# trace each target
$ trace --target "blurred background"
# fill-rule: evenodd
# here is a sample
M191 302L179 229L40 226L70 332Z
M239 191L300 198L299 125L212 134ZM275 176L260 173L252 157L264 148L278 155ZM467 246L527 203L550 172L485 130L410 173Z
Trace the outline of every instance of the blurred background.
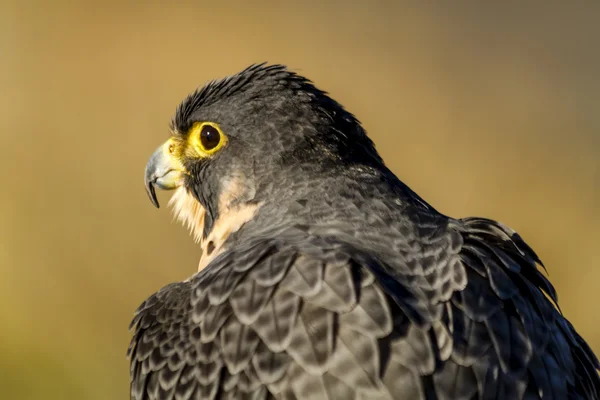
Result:
M167 138L170 117L185 95L208 80L236 72L254 62L284 63L307 76L357 115L364 124L390 167L410 186L441 211L457 218L472 215L496 218L520 232L546 264L564 312L596 352L600 354L600 319L597 314L600 273L600 97L599 2L522 5L479 3L435 7L392 1L256 2L95 2L91 3L16 1L0 4L0 244L0 399L128 399L128 362L125 355L130 336L127 328L135 308L149 295L170 281L183 280L196 271L199 250L166 209L155 210L144 193L142 173L150 153Z

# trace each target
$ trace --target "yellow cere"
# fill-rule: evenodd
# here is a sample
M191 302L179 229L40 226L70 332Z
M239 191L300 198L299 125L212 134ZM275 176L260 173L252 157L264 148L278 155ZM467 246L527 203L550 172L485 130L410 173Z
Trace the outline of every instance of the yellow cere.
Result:
M164 153L166 157L169 161L172 166L172 168L181 172L186 171L181 161L182 149L180 139L179 141L176 137L172 137L163 144L162 148Z
M218 124L211 122L196 122L190 129L187 138L188 144L186 153L189 154L189 150L193 150L196 157L206 158L214 154L224 147L228 141L227 137L223 132ZM214 128L211 132L218 131L218 144L214 147L209 149L202 143L201 136L203 131L210 127Z

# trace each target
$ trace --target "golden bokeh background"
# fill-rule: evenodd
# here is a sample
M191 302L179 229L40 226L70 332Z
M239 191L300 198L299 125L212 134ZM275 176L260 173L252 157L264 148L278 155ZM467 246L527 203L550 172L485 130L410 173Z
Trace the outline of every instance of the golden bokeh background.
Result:
M600 273L600 99L599 2L566 3L473 2L434 7L393 1L260 2L81 2L16 1L0 3L0 150L0 399L128 399L127 326L139 302L168 282L185 279L196 270L199 251L166 209L154 210L143 189L143 168L153 149L167 137L170 116L183 96L207 80L233 73L254 62L268 61L286 64L310 78L360 118L391 168L409 185L442 212L457 217L475 215L495 218L518 230L542 257L558 290L563 311L593 348L600 353L600 321L597 310Z

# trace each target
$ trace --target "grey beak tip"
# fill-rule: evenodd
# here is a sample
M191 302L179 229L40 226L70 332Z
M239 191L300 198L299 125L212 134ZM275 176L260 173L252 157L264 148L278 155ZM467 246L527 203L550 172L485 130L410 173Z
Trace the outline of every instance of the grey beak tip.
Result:
M160 208L158 200L156 195L156 191L153 183L151 181L146 183L146 191L150 200L152 203L156 208Z

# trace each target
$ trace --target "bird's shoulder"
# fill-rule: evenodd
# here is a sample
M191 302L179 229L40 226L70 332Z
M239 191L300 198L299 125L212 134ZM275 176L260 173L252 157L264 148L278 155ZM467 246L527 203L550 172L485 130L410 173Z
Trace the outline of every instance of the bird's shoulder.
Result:
M386 248L378 249L365 232L342 235L333 227L298 226L277 235L264 236L240 243L218 257L205 269L187 281L168 285L141 304L131 325L136 328L130 348L133 399L165 398L176 393L182 398L251 394L264 398L292 395L298 398L353 398L369 393L389 398L435 392L439 398L467 398L500 394L504 398L580 395L595 398L599 389L596 357L549 299L556 301L555 290L538 268L538 257L515 232L494 221L478 218L451 220L427 211L412 213L387 232Z

